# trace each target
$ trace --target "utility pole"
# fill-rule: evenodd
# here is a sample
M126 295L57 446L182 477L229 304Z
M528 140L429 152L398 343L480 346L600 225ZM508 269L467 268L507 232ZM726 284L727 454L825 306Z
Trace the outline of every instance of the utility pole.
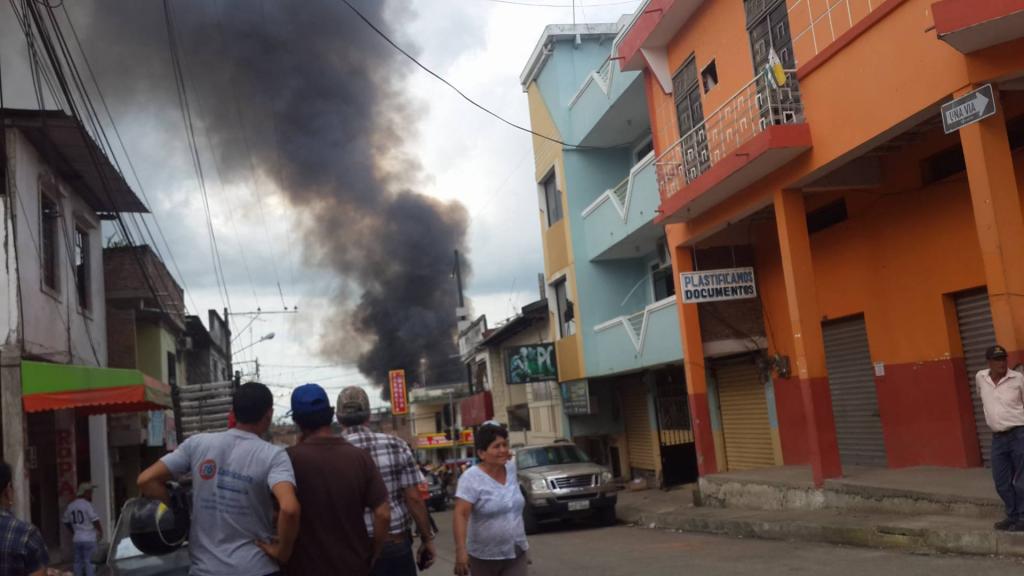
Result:
M256 357L255 360L255 369L256 381L260 381L260 367L258 357Z

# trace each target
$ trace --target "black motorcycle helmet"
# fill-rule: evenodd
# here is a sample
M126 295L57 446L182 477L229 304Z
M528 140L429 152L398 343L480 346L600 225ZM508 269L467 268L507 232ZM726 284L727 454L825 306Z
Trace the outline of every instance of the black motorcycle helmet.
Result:
M147 498L137 498L129 519L130 539L137 549L148 555L161 555L170 553L177 549L186 541L190 527L188 508L180 495L172 491L171 506L159 501Z

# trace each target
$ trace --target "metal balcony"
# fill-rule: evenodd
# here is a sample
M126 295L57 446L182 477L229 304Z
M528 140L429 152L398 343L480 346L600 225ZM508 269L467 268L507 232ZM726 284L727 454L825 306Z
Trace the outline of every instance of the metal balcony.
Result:
M758 75L657 158L656 165L663 223L689 220L780 167L811 147L810 133L806 124L795 70L786 70L786 84L778 86L764 74Z

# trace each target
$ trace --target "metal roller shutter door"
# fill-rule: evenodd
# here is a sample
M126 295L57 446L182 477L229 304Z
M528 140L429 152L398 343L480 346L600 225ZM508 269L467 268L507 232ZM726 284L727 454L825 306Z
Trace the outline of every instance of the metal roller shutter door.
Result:
M765 389L756 365L750 356L742 359L714 363L714 369L717 386L725 448L727 469L731 471L774 466L775 462Z
M984 466L990 466L991 431L986 423L981 400L975 385L975 377L978 371L987 368L987 362L984 357L985 348L995 345L996 341L987 292L983 290L965 293L955 296L955 303L959 328L966 365L968 385L971 391L977 434Z
M864 317L823 324L823 332L827 370L841 461L844 466L851 465L885 467L887 463L883 432L877 399L877 394Z
M654 440L654 433L649 415L647 385L641 381L624 383L621 388L621 397L630 466L635 468L653 471L657 470Z

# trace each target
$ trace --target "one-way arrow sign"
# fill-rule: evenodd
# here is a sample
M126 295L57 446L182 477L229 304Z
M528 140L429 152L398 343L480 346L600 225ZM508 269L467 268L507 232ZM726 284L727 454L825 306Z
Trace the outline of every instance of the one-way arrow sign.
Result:
M987 84L975 90L942 106L941 113L944 131L948 134L993 115L996 113L996 104L991 84Z

